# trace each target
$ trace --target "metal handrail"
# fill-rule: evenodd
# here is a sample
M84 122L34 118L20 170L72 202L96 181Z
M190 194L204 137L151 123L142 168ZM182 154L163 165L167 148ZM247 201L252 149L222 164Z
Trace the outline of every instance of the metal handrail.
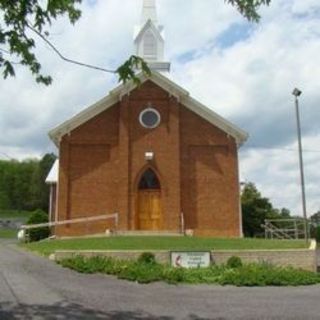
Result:
M265 229L267 231L271 233L271 236L275 235L279 238L284 239L293 239L293 237L292 237L286 233L281 229L278 228L271 224L267 223L268 224L262 225Z
M94 217L79 218L75 219L52 222L36 224L28 225L22 225L19 230L28 230L36 228L45 227L52 227L69 224L75 224L79 223L96 221L105 219L109 219L114 218L115 220L116 230L118 226L118 213L113 213L115 214L102 215Z

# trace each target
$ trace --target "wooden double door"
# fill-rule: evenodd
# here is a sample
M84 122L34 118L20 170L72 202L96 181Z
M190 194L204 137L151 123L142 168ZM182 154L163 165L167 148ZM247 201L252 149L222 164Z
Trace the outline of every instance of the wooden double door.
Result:
M154 231L161 230L163 222L162 215L161 190L160 182L157 176L152 169L148 169L143 175L139 183L138 191L137 216L137 224L138 230L147 230Z

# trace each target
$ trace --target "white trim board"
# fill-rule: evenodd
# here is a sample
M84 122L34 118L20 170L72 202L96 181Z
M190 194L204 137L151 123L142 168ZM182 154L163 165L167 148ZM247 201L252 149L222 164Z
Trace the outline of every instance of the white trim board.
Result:
M222 117L213 111L190 96L188 91L187 91L157 71L152 71L152 75L148 77L141 73L138 76L142 84L143 83L149 80L153 82L176 98L184 106L223 131L234 138L240 147L248 138L248 134L243 130ZM99 101L76 115L50 131L49 136L58 148L62 137L94 117L113 106L122 99L122 97L128 94L138 86L131 81L121 85L110 91L109 95Z

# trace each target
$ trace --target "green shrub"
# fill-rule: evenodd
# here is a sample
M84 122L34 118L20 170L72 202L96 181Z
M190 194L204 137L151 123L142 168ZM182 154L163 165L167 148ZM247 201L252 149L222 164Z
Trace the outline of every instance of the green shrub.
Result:
M134 262L132 263L128 263L125 268L120 269L122 270L118 273L118 278L132 281L136 281L140 283L147 283L159 281L163 279L162 275L163 271L163 266L158 264L150 264L144 263Z
M234 256L230 257L227 261L227 267L232 269L236 269L237 268L242 267L243 264L241 258L236 256Z
M156 264L156 262L155 255L153 253L147 252L142 253L139 257L138 260L139 263L152 264Z
M289 267L279 267L264 263L257 264L253 263L251 264L245 265L239 268L226 270L221 277L220 284L224 285L247 286L290 286L309 285L319 283L320 279L318 275L312 272L296 269Z
M320 240L320 225L316 225L318 226L312 226L310 232L311 234L311 238L316 239L316 240L319 244Z
M296 269L289 267L277 267L265 262L259 263L245 264L236 268L232 268L225 266L212 266L208 268L189 269L179 268L174 268L168 265L163 265L155 263L149 263L137 261L122 261L109 258L100 257L84 258L80 256L69 259L63 260L59 263L63 266L67 267L82 273L104 273L114 275L121 279L143 283L148 283L158 281L164 281L172 284L181 283L200 284L198 283L243 286L289 286L308 285L320 283L320 276L312 272Z
M41 240L49 237L50 233L50 229L47 227L40 227L42 228L38 228L27 230L27 234L30 242L31 241L32 242ZM28 218L27 224L36 224L47 223L48 221L48 214L41 210L37 210L32 213L32 214L29 219Z
M181 282L186 282L186 269L182 268L178 268L168 267L163 270L163 280L171 284L175 284Z

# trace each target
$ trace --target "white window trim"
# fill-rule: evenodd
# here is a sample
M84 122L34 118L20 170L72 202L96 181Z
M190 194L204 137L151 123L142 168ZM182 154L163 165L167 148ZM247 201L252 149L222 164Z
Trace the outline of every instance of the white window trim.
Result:
M149 129L153 129L159 126L159 125L161 121L161 116L159 112L156 109L149 107L140 112L139 119L140 124L145 128ZM158 119L154 126L148 126L144 124L142 120L143 116L146 112L150 112L150 111L155 113L157 115Z

